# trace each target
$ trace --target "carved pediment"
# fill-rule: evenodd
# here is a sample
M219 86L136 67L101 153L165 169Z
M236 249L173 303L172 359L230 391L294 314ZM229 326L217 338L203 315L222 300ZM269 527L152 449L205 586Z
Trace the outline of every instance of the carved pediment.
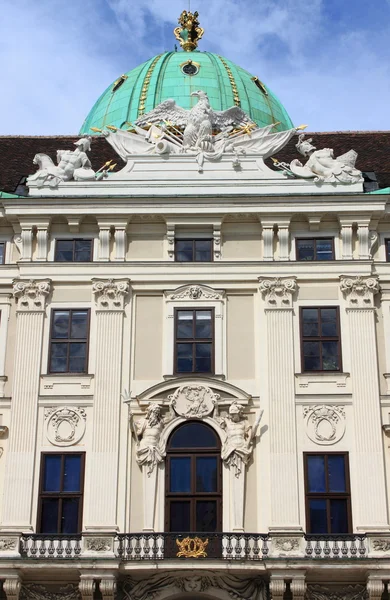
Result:
M222 300L225 296L225 292L222 290L216 290L208 286L199 284L188 284L180 287L173 291L165 291L166 299L172 301L188 301L193 302L205 300Z

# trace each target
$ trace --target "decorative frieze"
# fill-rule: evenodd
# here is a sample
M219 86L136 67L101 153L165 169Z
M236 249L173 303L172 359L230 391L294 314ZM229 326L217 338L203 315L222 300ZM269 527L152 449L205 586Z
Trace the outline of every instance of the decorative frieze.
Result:
M295 277L266 279L259 277L259 283L260 291L262 292L269 308L292 308L292 295L296 292L298 288Z
M15 279L13 282L13 295L17 301L17 307L18 311L44 311L46 299L51 290L51 279L39 280L40 281L31 280L26 281Z
M374 308L374 297L380 290L378 278L374 276L355 276L357 277L340 276L340 288L349 304L349 308L359 309L366 308Z
M368 600L368 593L365 586L359 584L355 585L339 586L333 588L320 585L310 584L307 586L306 597L307 600L324 600L325 597L328 600Z
M0 537L0 552L13 551L17 550L19 539L18 537L10 537L6 536L8 537Z
M66 406L61 408L52 407L45 409L46 429L46 435L49 442L54 445L59 446L69 446L78 443L82 438L85 432L86 420L86 414L83 408L79 407L70 407Z
M110 279L108 280L101 280L93 279L92 291L95 296L96 305L98 310L107 310L111 311L116 310L123 310L124 308L125 299L129 292L129 279L117 280Z
M331 445L341 440L345 432L345 427L346 423L345 416L345 411L343 406L316 405L303 408L303 412L306 422L306 435L314 442L321 445Z
M112 549L112 537L91 537L86 539L85 543L87 551L99 552L103 553L104 552L110 552Z
M294 553L294 551L298 550L300 545L300 538L288 537L281 537L279 538L274 538L273 542L275 549L282 553Z
M371 544L372 549L377 552L389 552L390 550L390 538L375 538L377 539L372 539Z

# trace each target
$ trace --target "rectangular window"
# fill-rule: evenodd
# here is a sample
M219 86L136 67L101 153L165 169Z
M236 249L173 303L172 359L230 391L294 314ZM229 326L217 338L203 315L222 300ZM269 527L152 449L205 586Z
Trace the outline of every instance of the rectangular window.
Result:
M5 242L1 243L0 244L0 265L5 263L5 252L6 246Z
M307 533L318 534L347 534L351 532L352 528L348 458L347 453L316 454L308 453L304 455L305 467L306 511Z
M69 453L61 454L51 453L42 455L38 520L37 529L39 533L50 534L75 534L81 532L82 520L83 490L84 476L84 454Z
M175 260L178 262L209 262L213 260L213 241L210 239L175 239Z
M52 314L51 333L49 359L49 373L86 373L88 364L89 313L89 309L73 309L71 310L53 310Z
M175 309L175 373L212 373L214 368L214 309L201 309L197 310L189 309Z
M389 262L390 262L390 239L386 239L385 241L386 257L386 261Z
M88 262L92 261L92 251L93 239L71 239L69 240L56 240L55 253L55 262Z
M338 307L324 307L318 308L311 307L309 308L301 308L301 349L302 371L341 371L341 351L340 340L339 311Z
M334 238L300 238L296 240L296 260L301 261L313 261L334 260Z

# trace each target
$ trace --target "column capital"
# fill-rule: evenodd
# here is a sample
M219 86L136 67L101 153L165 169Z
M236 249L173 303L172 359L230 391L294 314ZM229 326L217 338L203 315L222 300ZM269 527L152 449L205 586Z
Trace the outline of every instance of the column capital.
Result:
M350 308L359 309L370 308L374 308L374 295L380 292L379 277L369 275L371 276L357 276L353 277L347 276L340 276L340 289L348 303Z
M129 279L124 279L116 280L112 279L106 280L92 279L92 291L95 296L96 305L98 310L119 311L124 309L126 295L127 296L130 290Z
M264 296L269 308L278 309L292 308L292 295L299 289L296 281L296 277L278 278L280 277L269 279L260 277L258 278L260 290Z
M35 312L44 310L45 306L46 298L49 294L51 290L51 279L37 280L27 280L13 279L13 295L17 301L17 310L20 312L27 312L31 311Z

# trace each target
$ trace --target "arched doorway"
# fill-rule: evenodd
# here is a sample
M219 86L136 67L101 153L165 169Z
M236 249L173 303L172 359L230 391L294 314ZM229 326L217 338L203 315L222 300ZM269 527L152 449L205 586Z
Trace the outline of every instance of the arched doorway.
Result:
M190 421L182 424L173 431L169 438L167 446L165 493L165 531L170 532L220 532L222 528L222 487L221 446L219 437L212 427L199 421Z

